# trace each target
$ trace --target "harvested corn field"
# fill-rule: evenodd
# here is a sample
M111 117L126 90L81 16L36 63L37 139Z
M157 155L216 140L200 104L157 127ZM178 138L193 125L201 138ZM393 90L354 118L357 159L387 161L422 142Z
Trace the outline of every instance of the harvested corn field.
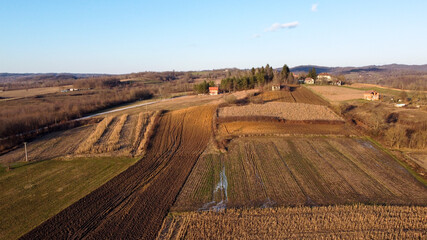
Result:
M349 206L307 207L285 208L250 209L231 209L220 212L196 212L172 214L166 218L157 238L158 240L169 239L425 239L427 235L427 207L401 206L373 206L355 205Z
M197 160L205 148L212 134L212 119L216 106L203 106L167 113L161 117L155 136L151 141L151 146L143 158L125 171L82 199L75 203L24 236L23 239L55 238L60 239L80 238L101 239L152 239L156 237L164 219Z
M427 205L427 188L419 182L405 169L388 154L377 148L368 141L355 138L331 137L251 137L234 139L230 144L228 153L222 154L205 154L197 163L175 204L172 210L179 211L204 210L227 207L299 206L304 205L310 206L363 203L403 205ZM220 195L223 183L226 178L225 193Z
M343 121L342 119L326 106L316 105L301 103L272 102L271 102L263 104L253 104L241 106L235 106L220 108L218 114L218 118L231 118L248 117L246 118L255 117L267 117L298 121L311 120L338 121Z

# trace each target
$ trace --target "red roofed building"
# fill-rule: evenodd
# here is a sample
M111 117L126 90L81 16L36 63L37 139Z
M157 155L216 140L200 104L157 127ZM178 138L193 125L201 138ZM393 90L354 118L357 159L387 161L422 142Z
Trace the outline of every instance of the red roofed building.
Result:
M218 95L219 91L219 88L217 87L209 87L209 95Z
M376 101L380 99L381 97L379 93L375 91L370 91L365 93L364 94L364 98L365 100Z

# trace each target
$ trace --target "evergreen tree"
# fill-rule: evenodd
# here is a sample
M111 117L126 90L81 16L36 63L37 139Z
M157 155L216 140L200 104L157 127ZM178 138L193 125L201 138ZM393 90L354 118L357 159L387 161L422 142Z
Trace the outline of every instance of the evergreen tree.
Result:
M295 84L296 82L292 73L290 73L289 75L288 73L287 83L290 84Z
M289 67L285 64L282 68L281 73L281 79L283 80L287 80L287 79L289 75L290 71Z
M308 77L310 77L314 79L317 79L317 76L316 69L313 67L309 72L307 76Z

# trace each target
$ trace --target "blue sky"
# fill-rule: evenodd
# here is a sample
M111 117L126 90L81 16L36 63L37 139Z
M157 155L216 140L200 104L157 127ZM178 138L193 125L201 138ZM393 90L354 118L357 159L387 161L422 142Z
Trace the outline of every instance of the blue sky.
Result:
M212 69L233 67L244 68L257 67L268 63L274 67L313 64L327 66L361 66L374 64L378 65L394 63L411 64L427 64L427 18L425 14L427 4L426 0L404 1L355 1L286 1L222 1L177 1L161 1L55 0L0 0L0 72L62 72L85 73L126 73L144 71L159 71L174 70L178 71Z

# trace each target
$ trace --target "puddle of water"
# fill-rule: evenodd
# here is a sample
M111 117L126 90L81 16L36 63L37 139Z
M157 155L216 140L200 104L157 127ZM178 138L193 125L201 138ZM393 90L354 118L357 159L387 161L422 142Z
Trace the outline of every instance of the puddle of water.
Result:
M261 207L262 208L270 208L275 206L276 202L273 201L268 197L266 201Z
M225 197L225 200L228 201L228 197L227 192L228 183L227 178L225 172L225 165L220 173L220 179L214 191L214 194L218 192L222 192ZM221 198L223 198L222 195Z
M219 193L221 197L221 201L217 203L215 200L214 200L203 205L199 210L200 211L204 211L208 210L219 211L226 209L226 202L228 201L228 197L227 193L228 183L227 178L225 172L225 166L223 166L223 168L220 173L220 177L219 181L216 186L213 193L213 198L215 198Z

